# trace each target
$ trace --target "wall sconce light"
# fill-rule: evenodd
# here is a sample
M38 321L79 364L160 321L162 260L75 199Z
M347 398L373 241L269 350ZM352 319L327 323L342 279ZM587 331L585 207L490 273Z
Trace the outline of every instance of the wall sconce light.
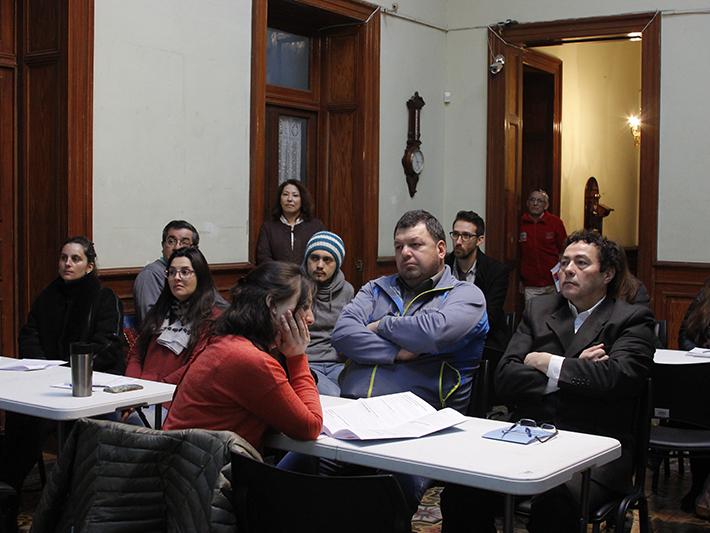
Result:
M630 129L631 133L633 137L635 146L639 146L640 144L641 131L640 129L641 125L641 121L639 116L635 115L630 115L627 120L627 123Z

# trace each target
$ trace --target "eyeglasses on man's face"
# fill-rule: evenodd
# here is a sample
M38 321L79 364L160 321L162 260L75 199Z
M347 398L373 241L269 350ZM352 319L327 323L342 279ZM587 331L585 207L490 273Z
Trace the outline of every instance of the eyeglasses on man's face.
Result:
M478 238L478 235L474 233L464 232L452 231L448 233L454 242L460 238L463 242L467 242L474 238Z
M525 432L528 437L533 437L540 442L546 442L558 434L558 430L553 424L545 423L538 425L536 421L531 419L526 419L524 418L515 423L510 427L501 433L501 437L520 428ZM533 435L533 430L541 430L547 433L541 436L537 434Z
M194 270L187 268L182 268L178 269L170 267L165 271L168 278L174 278L178 276L182 279L186 279L190 277L194 274Z
M179 243L183 247L188 247L192 245L192 239L188 238L177 239L172 236L168 236L165 242L168 246L173 247L177 246Z
M528 199L528 203L533 204L545 204L546 202L547 201L543 198L532 197Z

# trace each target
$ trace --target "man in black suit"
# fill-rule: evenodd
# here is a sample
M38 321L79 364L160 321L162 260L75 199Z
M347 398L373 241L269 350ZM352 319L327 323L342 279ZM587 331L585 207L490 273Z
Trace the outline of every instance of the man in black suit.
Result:
M647 307L616 299L619 280L616 275L621 266L617 246L595 232L581 231L568 236L561 259L560 294L541 296L528 302L520 325L510 342L497 370L496 381L498 393L516 407L514 419L533 418L539 422L551 422L561 429L608 436L618 439L622 445L622 457L591 472L590 505L592 509L628 488L632 480L635 410L651 366L654 350L653 315ZM494 531L493 520L501 501L496 495L449 485L442 496L442 513L444 517L444 532L461 531L483 532ZM528 531L549 533L574 531L578 528L579 479L574 480L534 498Z
M504 309L504 304L508 288L508 268L502 263L486 255L480 248L485 239L485 221L474 211L459 211L456 215L450 235L454 250L446 256L445 263L451 267L452 273L456 278L473 283L483 292L486 300L486 309L490 327L485 344L483 358L489 361L491 376L504 351L509 339ZM492 402L493 397L487 399L487 404Z

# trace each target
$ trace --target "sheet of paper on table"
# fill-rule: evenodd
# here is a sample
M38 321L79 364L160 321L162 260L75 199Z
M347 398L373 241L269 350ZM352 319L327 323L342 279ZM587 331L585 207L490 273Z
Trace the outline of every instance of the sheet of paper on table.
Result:
M687 352L689 356L710 358L710 349L709 349L697 347Z
M112 375L98 376L94 375L92 379L92 389L103 389L104 387L131 384L135 383L135 380L122 376ZM72 385L71 382L65 382L51 385L52 388L72 389Z
M39 370L67 364L69 362L62 360L32 359L15 359L10 361L5 360L0 363L0 370L11 371L26 371Z
M426 402L411 392L394 394L358 400L324 409L323 433L335 438L345 440L359 440L415 438L430 434L456 425L464 421L465 416L449 407L438 411Z

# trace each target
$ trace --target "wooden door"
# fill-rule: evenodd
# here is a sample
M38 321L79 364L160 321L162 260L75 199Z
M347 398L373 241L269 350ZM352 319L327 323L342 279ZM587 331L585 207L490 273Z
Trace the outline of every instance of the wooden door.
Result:
M322 148L320 153L322 173L321 180L322 185L318 190L318 202L327 227L341 236L346 246L346 256L342 269L347 280L357 289L367 280L363 279L364 269L363 232L368 230L362 225L364 208L363 199L363 168L361 160L363 141L363 117L361 89L360 45L361 29L351 27L331 32L324 36L321 116Z
M543 54L519 47L505 44L493 35L488 35L493 55L502 55L505 60L504 68L496 74L489 73L488 90L488 144L487 148L486 253L510 266L510 279L506 311L517 311L522 298L518 290L518 233L520 217L528 190L523 176L524 160L523 153L524 135L524 69L526 65L548 72L553 76L554 100L551 105L553 111L552 140L546 144L552 148L551 161L551 210L559 212L561 121L561 62Z

